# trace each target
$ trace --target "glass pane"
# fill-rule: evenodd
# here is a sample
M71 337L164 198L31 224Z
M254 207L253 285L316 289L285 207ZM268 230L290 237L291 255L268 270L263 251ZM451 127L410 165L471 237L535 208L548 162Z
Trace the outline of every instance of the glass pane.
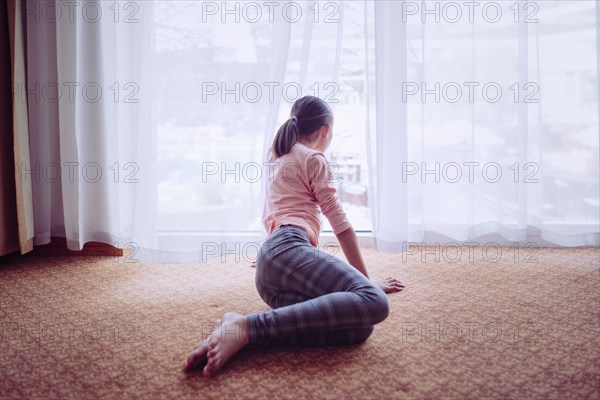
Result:
M265 136L270 140L276 132L265 132L272 101L270 90L281 90L282 97L276 129L287 117L293 101L305 94L316 95L329 102L335 113L334 139L328 157L335 166L339 184L338 193L356 230L370 230L371 224L367 201L367 182L364 123L364 39L362 2L299 2L303 9L301 18L291 24L290 45L284 80L273 86L269 78L274 46L273 24L269 22L269 9L257 2L261 18L255 18L254 10L242 8L244 2L226 2L166 1L156 3L158 80L159 189L159 230L209 230L256 231L260 229L263 205L260 201L261 181L269 173L262 160ZM340 83L334 80L338 29L343 17L344 25L339 63ZM311 47L308 56L303 51L307 27L306 18L313 18ZM325 218L323 230L331 229ZM307 74L302 78L302 67ZM225 7L233 12L224 13Z

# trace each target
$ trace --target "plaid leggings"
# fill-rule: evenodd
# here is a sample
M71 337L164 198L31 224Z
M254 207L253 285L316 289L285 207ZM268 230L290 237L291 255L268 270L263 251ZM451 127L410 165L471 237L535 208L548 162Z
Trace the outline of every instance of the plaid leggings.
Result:
M301 228L290 225L284 225L271 234L264 243L257 256L255 282L259 295L273 309L264 312L247 315L250 345L277 346L314 346L355 344L365 341L373 331L373 326L388 317L389 307L386 294L355 268L338 258L311 245L307 233Z

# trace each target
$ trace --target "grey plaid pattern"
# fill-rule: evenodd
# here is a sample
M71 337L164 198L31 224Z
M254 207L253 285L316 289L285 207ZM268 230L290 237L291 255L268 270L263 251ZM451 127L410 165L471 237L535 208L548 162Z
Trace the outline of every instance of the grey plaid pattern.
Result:
M266 312L248 314L248 324L250 345L281 346L311 346L336 345L360 343L368 338L372 332L374 325L382 321L388 316L389 308L386 294L355 268L338 258L311 245L307 233L301 228L290 225L284 225L271 234L260 249L257 259L255 281L259 295L273 309Z

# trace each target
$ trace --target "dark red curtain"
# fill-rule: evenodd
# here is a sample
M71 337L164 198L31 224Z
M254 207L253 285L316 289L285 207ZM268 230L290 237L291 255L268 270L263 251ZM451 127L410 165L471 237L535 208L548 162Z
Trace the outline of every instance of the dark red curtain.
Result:
M3 2L0 6L0 256L19 250L18 226L17 217L16 194L14 162L13 138L11 64L10 40L8 18L9 8L9 2Z

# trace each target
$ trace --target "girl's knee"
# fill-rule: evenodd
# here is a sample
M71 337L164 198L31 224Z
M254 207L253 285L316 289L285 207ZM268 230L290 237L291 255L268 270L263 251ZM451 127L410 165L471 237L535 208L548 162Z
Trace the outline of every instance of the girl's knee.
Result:
M365 342L371 335L372 334L374 330L374 326L369 326L362 328L356 332L356 336L354 338L353 343L357 344Z
M368 298L369 312L371 316L373 325L379 323L383 321L388 317L389 313L389 304L387 295L383 291L378 288L374 288L367 293Z

